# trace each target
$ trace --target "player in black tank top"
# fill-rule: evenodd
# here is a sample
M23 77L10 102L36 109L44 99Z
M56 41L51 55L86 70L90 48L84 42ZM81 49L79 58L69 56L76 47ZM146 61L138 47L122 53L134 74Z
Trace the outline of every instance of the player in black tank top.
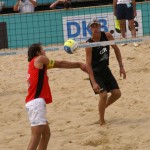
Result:
M92 47L86 48L86 61L87 67L89 74L91 85L95 93L95 94L99 94L100 98L99 105L99 121L100 125L106 124L105 123L104 115L105 113L105 108L107 107L116 101L121 95L121 93L118 85L116 80L112 74L109 68L109 54L110 46L106 45L107 46L101 46L90 48ZM113 36L109 33L103 32L100 31L100 24L96 18L92 18L89 24L89 27L92 32L92 36L85 42L89 42L89 43L93 42L106 41L110 40L114 40ZM117 45L112 45L113 50L114 49L120 68L120 75L123 74L123 78L126 78L126 74L122 63L122 59L120 51ZM107 98L107 94L108 92L112 92L111 93L110 97Z
M92 47L92 65L93 71L101 71L101 70L109 65L109 54L110 46L106 45L108 46L104 46ZM105 32L101 32L101 39L100 37L99 41L108 41L107 37L106 36ZM89 42L95 42L90 38L86 41Z

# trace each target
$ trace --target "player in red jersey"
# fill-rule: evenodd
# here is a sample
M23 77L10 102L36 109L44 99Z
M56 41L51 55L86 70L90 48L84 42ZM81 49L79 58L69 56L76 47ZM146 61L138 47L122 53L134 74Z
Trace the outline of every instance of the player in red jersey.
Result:
M28 52L28 62L29 62L27 78L28 88L28 93L26 99L26 107L31 125L31 139L29 143L28 150L36 150L38 146L38 150L46 150L51 135L49 126L46 117L46 104L50 103L52 102L52 98L50 88L48 82L47 69L58 68L80 68L81 70L86 72L86 65L80 62L73 62L63 61L51 60L46 56L45 52L40 44L33 44L29 47Z

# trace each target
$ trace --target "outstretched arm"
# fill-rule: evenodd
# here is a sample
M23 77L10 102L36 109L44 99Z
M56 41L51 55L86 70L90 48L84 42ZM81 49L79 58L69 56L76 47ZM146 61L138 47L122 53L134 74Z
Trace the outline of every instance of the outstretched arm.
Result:
M123 66L121 53L117 45L111 45L115 52L116 57L119 64L120 70L120 77L123 73L123 75L124 80L126 77L126 73L124 69L124 66ZM108 40L114 40L114 38L111 33L107 32L106 35Z
M47 56L41 55L40 56L36 58L35 63L36 64L34 64L36 68L41 69L42 69L44 64L45 65L47 66L47 69L58 68L67 68L65 69L79 68L83 71L87 72L86 64L79 62L75 62L63 61L59 61L51 59L50 60Z
M80 62L75 62L63 61L59 61L55 60L55 62L53 68L63 68L70 69L75 68L79 68L83 71L87 72L87 69L85 64Z

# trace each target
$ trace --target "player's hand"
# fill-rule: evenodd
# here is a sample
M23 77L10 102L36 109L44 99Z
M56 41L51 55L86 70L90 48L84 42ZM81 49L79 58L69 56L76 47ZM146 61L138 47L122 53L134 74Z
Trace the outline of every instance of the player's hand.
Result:
M95 82L96 83L92 83L93 89L96 93L100 93L101 91L101 89L99 85Z
M123 79L126 79L126 73L123 67L120 67L120 78L123 74Z

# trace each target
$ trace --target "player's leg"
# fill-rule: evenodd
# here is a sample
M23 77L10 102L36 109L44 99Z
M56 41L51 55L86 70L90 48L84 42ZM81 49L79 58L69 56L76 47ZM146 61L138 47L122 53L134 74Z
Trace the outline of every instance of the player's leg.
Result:
M132 37L135 38L136 36L136 32L134 24L134 16L135 18L134 14L133 5L129 4L127 6L126 4L125 11L126 16L125 14L125 19L128 20L128 25L131 31Z
M117 20L119 20L120 27L120 31L122 36L122 38L126 38L126 24L125 15L125 11L126 7L125 4L117 4L116 11L116 16Z
M122 37L122 38L126 38L126 20L122 19L123 20L119 20L120 24L120 30Z
M136 38L136 31L134 23L134 19L130 19L132 20L128 20L129 27L131 31L132 37L132 38ZM140 46L139 45L139 44L135 42L132 44L136 47Z
M136 38L136 31L134 23L134 16L135 18L134 14L133 5L129 4L129 7L127 4L126 11L126 16L125 17L128 21L128 25L131 31L132 38ZM137 47L138 45L138 43L133 43L133 45Z
M31 138L29 143L28 148L27 150L36 150L38 146L41 139L42 131L43 133L44 127L46 125L39 125L37 126L31 126Z
M105 108L106 107L107 107L113 103L118 99L119 99L121 95L121 91L120 90L117 82L110 69L108 67L106 71L105 70L106 74L106 79L105 79L107 82L105 84L107 91L108 91L112 94L108 97L106 104Z
M121 97L121 93L120 89L115 89L111 91L111 94L108 98L106 104L106 108L117 100Z
M103 76L105 76L104 72L106 71L103 72L99 74L100 73L94 73L94 77L96 82L100 87L101 90L103 90L99 93L97 93L94 91L95 94L99 94L100 99L98 104L99 118L98 122L96 123L98 123L102 126L104 123L105 125L105 118L104 120L105 112L105 108L107 97L107 93L105 85L103 80ZM91 85L92 87L92 84L90 81Z
M39 144L43 134L44 132L45 134L45 130L51 132L47 129L50 127L47 127L46 110L46 104L44 99L42 98L37 98L31 101L26 104L26 109L28 113L29 118L31 125L31 137L30 142L28 148L28 150L36 150ZM48 134L49 136L49 133Z
M107 98L107 91L104 91L99 94L100 98L98 106L100 121L100 122L101 127L104 123L105 125L105 118L104 120L105 113L105 109Z
M38 148L38 150L46 150L47 148L48 143L50 139L50 134L51 136L50 129L48 123L46 123L48 124L44 126L44 131L43 129L42 135Z
M131 29L132 38L136 38L136 31L134 23L134 19L130 20L128 20L130 31Z

